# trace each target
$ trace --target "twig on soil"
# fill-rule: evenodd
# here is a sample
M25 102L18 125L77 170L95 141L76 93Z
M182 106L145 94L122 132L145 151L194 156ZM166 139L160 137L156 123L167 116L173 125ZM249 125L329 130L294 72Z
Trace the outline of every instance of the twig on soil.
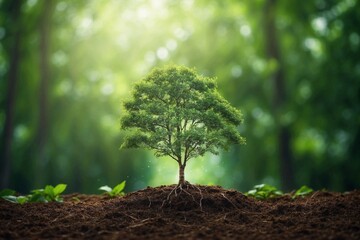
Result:
M216 222L222 220L224 221L224 219L225 221L228 214L224 214L224 216L214 220Z
M305 205L306 207L307 205L309 200L315 197L319 192L315 192L311 197L306 200Z
M316 196L319 192L315 192L310 198L312 198Z
M132 218L134 220L139 220L139 219L132 216L128 214L124 213L122 213L128 217Z
M140 222L140 223L128 226L128 228L133 228L141 226L147 224L148 221L152 219L153 218L148 218L143 220Z
M152 203L150 197L147 196L147 197L149 201L148 209L149 208L150 208Z

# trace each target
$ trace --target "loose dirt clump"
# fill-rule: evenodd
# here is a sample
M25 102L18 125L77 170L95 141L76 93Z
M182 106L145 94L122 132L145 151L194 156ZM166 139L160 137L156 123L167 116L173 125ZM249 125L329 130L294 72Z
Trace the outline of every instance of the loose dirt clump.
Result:
M250 198L235 190L227 190L217 186L205 186L185 187L182 191L169 195L176 185L149 188L128 194L124 197L108 198L104 196L75 194L65 195L64 203L30 203L22 205L11 203L0 199L0 239L44 239L55 238L78 239L84 238L93 239L360 239L360 191L354 191L347 193L317 192L303 198L292 199L289 195L263 201Z

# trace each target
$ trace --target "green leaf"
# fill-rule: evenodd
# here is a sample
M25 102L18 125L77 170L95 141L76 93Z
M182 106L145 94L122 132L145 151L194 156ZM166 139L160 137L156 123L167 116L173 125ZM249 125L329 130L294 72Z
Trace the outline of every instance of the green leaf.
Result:
M17 196L19 197L13 196L3 196L2 198L13 203L16 203L23 204L27 202L28 202L29 198L28 200L28 197L24 196Z
M120 194L124 189L125 187L126 181L124 181L122 182L113 188L112 192L116 195Z
M256 185L255 184L254 189L260 189L264 188L265 184L258 184L260 185Z
M54 190L54 195L57 196L61 194L63 192L64 192L67 187L67 185L65 184L59 184L54 188L53 192Z
M106 185L104 186L102 186L98 189L101 190L102 190L108 193L112 192L112 188Z
M44 190L44 192L45 196L49 196L51 199L55 197L54 191L54 187L50 185L47 185Z
M61 202L63 202L63 198L58 195L59 196L56 196L54 200L57 202L63 203Z
M273 193L276 195L280 195L278 196L283 195L283 192L279 190L278 190Z
M17 203L18 203L17 198L16 196L2 196L2 198L10 202Z
M77 202L81 202L81 200L77 197L72 197L72 201L73 200Z
M27 202L28 202L29 198L28 200L28 197L24 196L19 196L18 198L17 196L17 201L19 204L23 204Z
M294 199L297 196L304 196L309 194L313 192L313 191L314 190L309 187L305 185L301 187L295 192L295 193L293 197Z
M32 195L28 195L29 202L47 202L47 201L44 196L43 192L39 193L33 194Z
M45 189L35 189L31 191L32 193L37 194L43 194L44 190Z
M7 196L15 195L16 191L15 191L11 189L4 189L0 191L0 197Z
M249 190L247 193L247 195L252 195L256 194L257 191L253 189L254 190Z
M248 191L245 195L254 197L258 199L266 199L275 197L280 196L283 194L282 191L279 190L275 187L270 185L264 184L254 185L254 189Z

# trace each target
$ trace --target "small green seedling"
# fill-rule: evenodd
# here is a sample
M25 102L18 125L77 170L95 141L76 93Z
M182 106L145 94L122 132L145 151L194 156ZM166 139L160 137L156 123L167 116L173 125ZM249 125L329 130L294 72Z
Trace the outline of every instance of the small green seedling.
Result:
M36 189L31 191L31 194L24 196L15 196L16 191L8 189L5 189L0 192L0 197L10 202L22 204L30 202L49 202L53 201L58 202L62 202L63 200L60 195L66 188L68 186L65 184L58 184L58 185L54 187L50 185L48 185L43 189Z
M10 195L6 196L2 196L2 198L13 203L23 204L27 202L28 202L28 197L26 196L19 196Z
M309 194L313 192L313 189L305 185L304 185L298 189L294 194L292 198L295 199L297 197L302 197Z
M81 202L81 200L77 197L72 197L72 200L76 202Z
M58 185L54 187L50 185L45 186L45 188L43 189L37 189L30 191L33 193L30 195L29 202L51 202L53 201L58 202L62 202L63 200L60 195L66 188L68 186L65 184L58 184Z
M277 197L283 195L283 193L275 187L270 185L264 184L260 184L253 187L255 188L245 193L246 196L249 196L254 197L258 199L265 199Z
M4 189L0 191L0 197L8 201L15 203L23 204L23 203L27 202L28 198L25 196L15 196L16 192L15 190L9 189Z
M122 196L126 195L125 194L123 191L125 187L126 183L126 181L124 181L122 182L114 187L115 188L112 188L106 185L99 188L99 190L105 191L104 192L104 194L106 194L111 197Z
M0 191L0 197L2 197L14 195L16 194L16 191L11 189L4 189Z

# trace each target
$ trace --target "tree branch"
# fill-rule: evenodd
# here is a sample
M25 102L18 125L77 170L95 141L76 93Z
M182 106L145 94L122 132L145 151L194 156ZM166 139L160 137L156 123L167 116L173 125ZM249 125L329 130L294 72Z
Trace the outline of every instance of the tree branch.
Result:
M170 131L170 126L168 125L167 124L166 128L168 135L168 141L169 147L173 155L178 157L173 148L172 138L171 129ZM174 158L175 159L178 163L178 160Z
M165 155L170 157L175 160L175 161L179 163L179 160L176 158L177 157L169 153L165 152L160 148L158 147L154 147L156 146L152 145L148 147L151 147L149 148L155 150L155 153L160 153L161 155Z
M199 142L195 142L193 146L191 148L190 146L186 157L188 159L190 159L190 156L193 151L194 153L194 151L196 148L197 146L198 148Z

